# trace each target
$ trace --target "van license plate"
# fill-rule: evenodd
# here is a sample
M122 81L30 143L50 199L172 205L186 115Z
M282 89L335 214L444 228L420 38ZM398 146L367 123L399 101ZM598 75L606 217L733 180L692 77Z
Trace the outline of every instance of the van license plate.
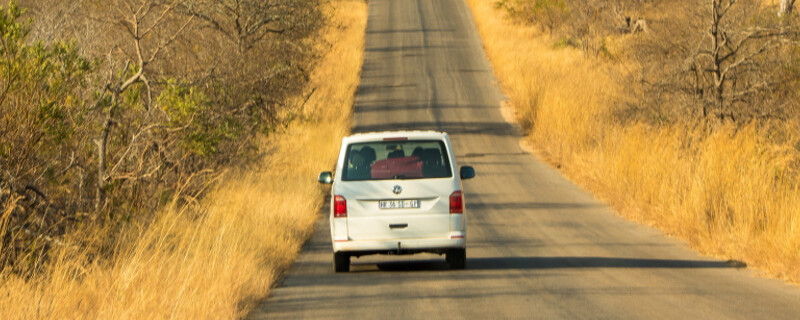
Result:
M415 208L420 208L420 200L389 200L387 201L379 201L379 209L394 209Z

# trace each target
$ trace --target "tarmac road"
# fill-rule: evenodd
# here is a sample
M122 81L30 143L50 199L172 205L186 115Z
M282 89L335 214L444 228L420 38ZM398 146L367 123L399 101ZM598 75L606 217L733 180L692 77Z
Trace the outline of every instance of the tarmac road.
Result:
M492 319L515 318L626 319L800 319L800 289L778 281L757 278L752 271L698 255L679 242L663 236L659 231L619 219L609 208L519 147L520 131L504 121L499 108L502 97L485 56L470 14L463 0L370 0L364 65L354 113L354 131L429 129L450 132L460 165L473 165L479 176L464 183L469 222L467 270L448 270L441 255L371 256L352 259L351 273L334 274L331 269L332 254L327 218L322 212L316 231L286 279L273 290L272 296L249 314L251 319L370 319L449 318Z

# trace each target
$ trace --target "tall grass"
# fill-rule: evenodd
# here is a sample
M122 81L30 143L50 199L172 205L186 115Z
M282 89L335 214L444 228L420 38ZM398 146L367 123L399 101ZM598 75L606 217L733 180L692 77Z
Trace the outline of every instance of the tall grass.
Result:
M274 148L262 164L250 171L227 174L198 205L162 211L145 230L129 230L128 241L118 244L118 252L111 261L100 261L88 266L81 263L86 257L75 257L75 248L66 249L45 275L23 280L10 274L0 274L0 319L61 319L84 318L124 319L195 318L226 319L242 317L258 300L267 296L271 285L289 266L311 232L324 198L322 190L315 181L316 173L332 165L340 139L349 131L349 117L361 62L367 5L361 0L338 0L330 2L331 26L325 31L327 54L313 73L312 85L315 90L298 120L282 134L275 135L264 143Z
M492 65L521 122L528 132L528 140L546 160L558 167L569 177L608 202L628 218L658 227L666 233L685 240L694 248L709 255L740 260L772 276L795 282L800 282L800 197L797 167L800 156L794 146L799 137L796 129L766 130L759 126L732 127L720 126L710 132L679 124L656 126L633 121L619 121L614 103L627 93L615 80L625 76L625 62L610 62L586 57L582 52L568 48L554 49L555 41L532 27L515 24L504 17L503 12L494 8L492 0L468 0Z

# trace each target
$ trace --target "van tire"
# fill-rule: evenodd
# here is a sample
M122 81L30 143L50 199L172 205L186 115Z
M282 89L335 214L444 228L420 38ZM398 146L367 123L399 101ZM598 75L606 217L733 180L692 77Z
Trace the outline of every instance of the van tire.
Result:
M451 269L464 269L466 262L466 249L451 249L446 252L446 261Z
M333 259L333 268L336 273L344 272L348 272L350 268L350 257L347 253L339 252L335 252Z

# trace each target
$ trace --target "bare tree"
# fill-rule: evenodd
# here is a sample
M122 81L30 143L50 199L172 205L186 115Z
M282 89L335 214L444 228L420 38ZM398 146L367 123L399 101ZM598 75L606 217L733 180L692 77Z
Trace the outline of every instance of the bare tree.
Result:
M105 200L105 187L110 178L107 171L107 148L110 134L115 121L115 113L120 106L121 100L120 96L133 85L140 82L144 84L147 96L145 103L148 112L153 101L151 85L146 74L146 68L159 57L159 53L171 44L183 31L193 18L189 17L181 24L179 28L166 37L152 37L151 33L159 32L158 28L164 28L168 16L175 10L180 2L176 1L168 3L156 0L144 0L140 1L123 1L124 6L118 8L118 15L114 23L124 28L132 45L132 52L127 52L127 60L123 68L119 70L120 78L104 85L104 91L110 93L110 103L105 112L99 137L95 141L97 148L97 178L96 187L95 210L99 212L102 208ZM137 137L157 125L144 122L133 136L127 150L120 155L118 164L125 160ZM153 38L157 41L146 41ZM134 74L127 75L130 70Z
M739 4L739 0L711 0L708 21L708 29L691 60L689 70L691 71L696 93L700 101L701 113L703 117L713 116L721 120L728 119L735 121L738 116L764 116L763 112L754 108L754 98L763 97L779 80L773 76L774 67L778 64L776 50L790 43L790 37L797 34L797 29L778 24L746 25L740 24L744 17L751 16L756 9L757 4L749 4L749 8ZM732 17L737 5L741 6L737 17Z
M321 17L319 12L315 5L316 1L274 0L193 0L182 3L182 8L186 14L196 17L205 22L207 26L219 32L235 44L237 49L240 53L253 48L255 44L265 39L271 35L287 33L301 35L316 29L316 23Z

